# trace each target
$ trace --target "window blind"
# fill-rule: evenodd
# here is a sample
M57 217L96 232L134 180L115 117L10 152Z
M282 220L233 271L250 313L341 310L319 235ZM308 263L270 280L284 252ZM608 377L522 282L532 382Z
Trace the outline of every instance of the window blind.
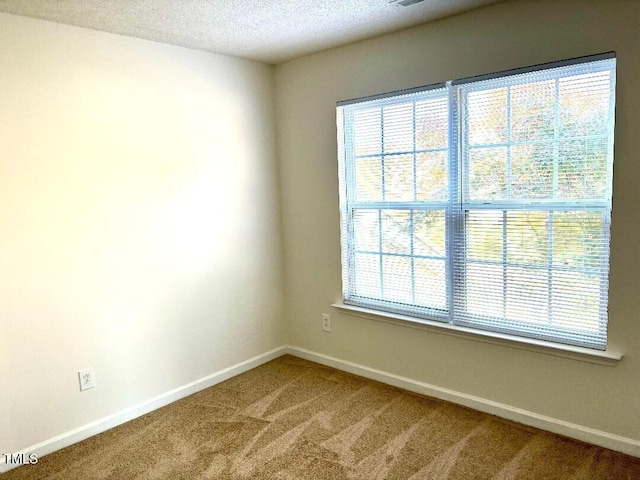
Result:
M343 290L345 303L500 332L601 349L606 348L609 247L612 185L615 59L607 55L454 82L340 103L337 109L341 195Z
M392 311L414 315L442 317L448 311L447 268L448 263L446 218L450 210L448 94L444 87L372 101L339 108L339 115L344 115L345 163L343 182L347 184L343 220L343 248L345 299L354 304L379 307Z

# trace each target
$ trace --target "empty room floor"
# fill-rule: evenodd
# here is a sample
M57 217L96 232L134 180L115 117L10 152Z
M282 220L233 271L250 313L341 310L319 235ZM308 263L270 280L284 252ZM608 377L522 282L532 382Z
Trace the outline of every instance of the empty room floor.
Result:
M566 479L640 479L640 459L542 431L440 400L422 396L298 358L287 355L101 434L42 458L37 464L18 468L2 475L3 480L107 478L126 479L394 479Z

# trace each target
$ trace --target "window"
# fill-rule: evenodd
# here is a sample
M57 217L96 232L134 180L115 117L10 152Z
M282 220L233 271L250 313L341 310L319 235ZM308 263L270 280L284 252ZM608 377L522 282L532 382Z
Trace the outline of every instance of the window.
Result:
M606 346L610 223L612 194L615 54L603 54L339 103L337 109L341 195L343 287L344 303L480 329L604 350Z

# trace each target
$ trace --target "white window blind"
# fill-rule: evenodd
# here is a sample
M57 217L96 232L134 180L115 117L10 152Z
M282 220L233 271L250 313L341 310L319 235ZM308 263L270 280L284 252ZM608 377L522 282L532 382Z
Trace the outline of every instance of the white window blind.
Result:
M612 188L615 57L610 53L375 97L340 103L337 107L341 194L343 289L345 303L476 328L600 349L606 349L610 217Z

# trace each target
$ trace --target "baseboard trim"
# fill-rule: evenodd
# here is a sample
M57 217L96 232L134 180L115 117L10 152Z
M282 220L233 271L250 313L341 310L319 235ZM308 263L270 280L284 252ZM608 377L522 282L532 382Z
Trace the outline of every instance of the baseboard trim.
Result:
M138 404L39 443L13 453L35 454L40 457L74 444L146 414L209 387L259 366L287 353L287 347L282 346L229 367L197 380L164 393ZM0 455L0 473L3 473L21 465L13 464L7 464L4 456Z
M288 346L286 350L288 354L341 370L417 393L444 400L526 425L624 453L636 457L640 457L640 441L567 422L485 399L418 381L361 365L294 346Z
M14 453L35 454L40 457L61 449L103 432L214 385L259 366L285 354L291 355L414 392L448 401L503 418L637 457L640 457L640 441L567 422L485 399L418 381L294 346L282 346L157 396L146 401ZM7 464L4 456L0 456L0 474L19 466Z

